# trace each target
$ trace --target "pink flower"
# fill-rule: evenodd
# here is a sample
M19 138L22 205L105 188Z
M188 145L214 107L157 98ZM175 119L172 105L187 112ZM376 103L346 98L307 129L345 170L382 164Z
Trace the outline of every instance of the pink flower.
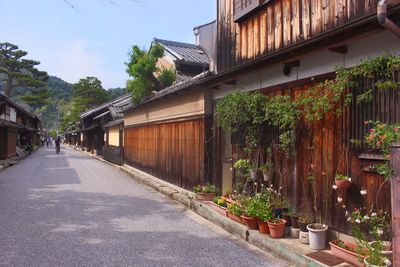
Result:
M376 144L377 146L381 146L381 141L377 141Z
M399 130L398 126L397 128L396 126L394 129L395 132L398 132Z
M373 129L370 130L371 133L375 133L375 130Z
M367 125L370 123L368 121L364 121L364 124Z

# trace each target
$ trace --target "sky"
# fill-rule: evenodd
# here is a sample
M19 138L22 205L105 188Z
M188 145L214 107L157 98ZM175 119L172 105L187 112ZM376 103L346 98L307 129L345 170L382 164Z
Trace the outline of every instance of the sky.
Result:
M28 52L27 59L33 59L41 62L38 68L71 83L75 83L88 76L94 76L101 80L104 88L125 87L127 76L124 63L128 60L128 53L132 45L138 45L143 48L148 48L154 38L185 42L194 43L193 27L212 21L216 18L216 0L65 0L0 0L1 19L0 36L0 42L8 42L18 45L20 49Z

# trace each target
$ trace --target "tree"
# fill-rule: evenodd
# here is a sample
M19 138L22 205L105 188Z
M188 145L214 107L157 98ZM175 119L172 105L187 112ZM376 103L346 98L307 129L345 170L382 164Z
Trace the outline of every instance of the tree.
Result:
M106 90L102 86L101 82L98 78L94 77L85 77L87 78L80 79L80 81L73 86L74 96L71 103L68 114L64 117L63 122L63 126L69 122L75 122L79 121L79 117L82 112L89 110L108 101L109 101L109 96Z
M138 46L134 45L129 53L129 62L125 63L127 67L126 72L134 79L127 81L127 91L132 93L132 100L134 104L137 104L145 98L150 95L153 90L157 91L173 84L176 78L175 74L172 70L166 69L161 69L156 66L158 59L164 55L164 48L158 44L154 44L148 52L139 48Z
M28 53L25 51L19 49L18 46L10 43L5 42L0 44L0 84L4 91L4 94L10 97L20 95L22 100L32 106L37 107L45 105L49 95L47 91L47 84L48 76L46 72L38 70L35 66L40 65L39 61L24 59L24 58ZM21 90L17 91L19 87Z

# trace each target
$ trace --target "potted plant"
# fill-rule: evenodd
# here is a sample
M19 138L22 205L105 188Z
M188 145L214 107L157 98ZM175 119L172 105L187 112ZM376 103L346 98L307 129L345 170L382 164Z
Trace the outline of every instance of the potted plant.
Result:
M365 255L359 254L360 250L360 249L357 248L357 245L352 243L340 240L334 240L330 242L329 243L330 247L333 254L338 257L341 258L346 261L346 262L356 266L362 267L364 263L363 263Z
M335 184L337 188L337 189L345 191L351 186L352 182L351 178L345 175L340 174L336 174L335 177Z
M274 219L272 219L268 220L268 225L271 237L274 238L280 238L284 237L285 231L285 226L286 222L284 219L276 218Z
M309 243L311 248L317 250L321 250L325 248L326 246L326 233L328 229L328 226L324 224L318 223L307 224L307 229L309 233Z
M204 185L199 185L195 186L193 190L196 195L196 199L202 201L212 201L216 194L216 190L215 186L208 184Z
M245 176L247 178L254 180L256 179L256 174L257 170L255 165L250 162L250 160L246 159L238 159L234 164L234 169L238 171L239 175Z
M306 216L299 216L298 220L298 224L301 232L308 232L307 225L311 223L312 223L313 220L310 217Z
M250 230L257 230L258 228L258 213L260 209L260 207L258 197L254 196L255 197L245 197L240 199L240 203L242 204L243 209L242 213L241 218L246 225Z
M242 214L242 210L239 204L237 203L231 203L227 205L227 216L234 221L238 222L239 223L243 224L242 220L240 217Z
M268 220L272 219L273 218L272 209L270 203L270 191L267 189L263 188L260 193L259 193L255 196L258 198L259 204L258 214L257 216L259 220L258 224L260 233L265 234L269 234Z
M213 200L210 205L213 209L214 210L220 214L224 216L226 216L226 211L227 203L225 198L223 197L216 196Z
M272 177L271 171L272 169L272 164L270 162L266 162L260 166L260 169L263 175L263 180L266 182L271 183Z
M356 240L360 252L365 254L364 263L367 266L390 266L391 262L387 256L383 254L385 247L387 236L384 235L390 231L390 217L389 213L383 210L378 210L362 208L358 209L355 209L351 212L346 213L347 220L352 224L352 232ZM369 242L372 238L375 242ZM363 193L366 193L365 189Z

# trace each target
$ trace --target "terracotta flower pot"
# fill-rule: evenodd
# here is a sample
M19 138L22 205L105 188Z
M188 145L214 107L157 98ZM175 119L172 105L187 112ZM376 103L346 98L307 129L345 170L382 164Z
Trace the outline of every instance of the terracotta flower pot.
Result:
M339 190L341 190L346 191L352 184L352 182L348 180L335 180L335 184Z
M364 266L363 263L364 256L358 254L352 251L342 247L338 245L338 242L343 242L344 245L350 249L354 250L357 246L358 245L349 242L338 240L334 240L328 243L331 247L331 250L334 255L338 257L355 266L360 266L360 267Z
M212 201L215 196L215 192L211 193L196 193L196 199L200 201Z
M259 220L258 224L259 228L259 232L263 234L270 234L269 228L268 226L268 222L264 222L260 220Z
M282 214L282 217L285 221L286 219L286 226L288 227L292 226L290 218L291 217L287 214Z
M280 238L284 237L285 231L285 227L286 221L283 219L274 219L276 220L272 220L268 221L268 225L270 232L270 234L272 238Z
M232 213L228 211L227 212L227 217L236 222L237 222L241 224L243 224L243 223L242 219L238 216L237 216Z
M254 217L250 217L242 215L241 218L242 220L250 230L258 230L258 218Z
M218 213L224 216L228 216L226 214L226 208L218 205L213 202L209 202L211 203L209 204L212 209Z

